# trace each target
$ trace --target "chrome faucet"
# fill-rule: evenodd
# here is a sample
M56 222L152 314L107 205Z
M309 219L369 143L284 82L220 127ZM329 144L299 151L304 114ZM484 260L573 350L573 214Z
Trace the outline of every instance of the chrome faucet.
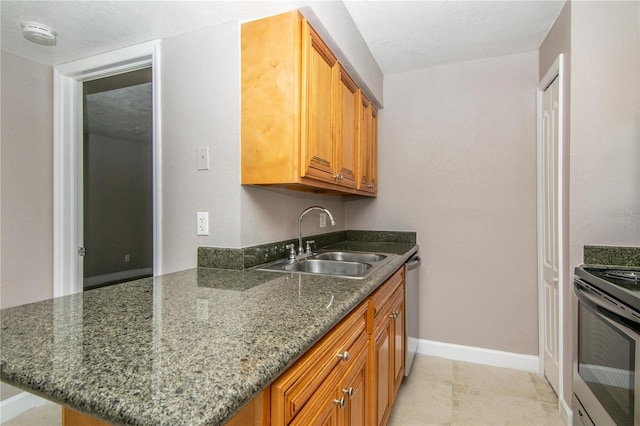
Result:
M302 234L301 225L303 217L308 213L312 211L319 211L327 214L331 222L331 225L334 226L335 222L333 217L331 213L325 208L318 206L313 206L306 209L300 214L299 219L299 225L298 229L299 233L298 242L299 243L298 248L298 257L302 256L306 253L303 248L302 238ZM310 254L310 249L309 252Z

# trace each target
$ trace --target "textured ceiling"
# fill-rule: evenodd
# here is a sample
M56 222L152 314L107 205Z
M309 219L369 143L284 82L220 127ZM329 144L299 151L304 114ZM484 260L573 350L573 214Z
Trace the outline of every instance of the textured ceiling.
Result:
M151 144L152 138L152 83L146 83L137 85L90 94L86 96L84 132L105 137L144 144Z
M1 0L0 4L2 48L25 58L51 65L55 65L87 57L150 40L169 37L238 20L249 20L293 9L309 2L281 1L94 1L60 1L19 1ZM26 41L22 36L20 22L36 21L52 28L59 34L56 47L44 47Z
M157 38L164 38L228 22L249 20L313 4L309 1L23 1L2 0L0 4L2 49L37 62L55 65ZM451 0L447 1L346 1L345 4L368 46L384 73L396 73L446 63L518 53L537 49L560 12L564 1L468 1ZM50 26L58 32L58 42L56 47L44 47L27 42L21 35L20 22L34 21Z
M564 1L345 1L346 6L369 48L384 74L398 73L448 63L520 53L538 49L564 5Z

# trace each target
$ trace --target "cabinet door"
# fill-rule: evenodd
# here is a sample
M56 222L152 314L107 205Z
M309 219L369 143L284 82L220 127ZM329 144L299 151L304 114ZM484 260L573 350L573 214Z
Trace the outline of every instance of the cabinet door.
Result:
M376 183L377 177L377 143L378 133L377 129L378 123L378 114L377 110L370 102L365 95L360 92L359 115L359 150L358 189L365 192L374 194L378 192Z
M301 176L334 183L334 169L335 154L334 150L335 92L338 70L337 60L315 31L305 22L303 41L303 66L301 84L303 113L301 115L301 145L302 153Z
M405 350L405 325L404 302L404 293L401 298L395 305L393 313L392 330L393 328L393 373L394 381L392 402L394 400L398 390L404 376Z
M367 407L366 402L368 381L368 357L365 345L361 351L353 366L347 374L340 387L340 390L346 399L343 416L343 424L356 426L368 424L367 417Z
M341 413L341 406L339 401L342 397L337 395L337 392L333 391L335 385L335 381L333 386L326 386L326 390L331 390L328 392L323 389L318 391L314 395L295 418L288 425L308 426L310 425L327 426L338 426Z
M359 128L358 171L358 189L368 192L369 182L370 177L368 168L370 156L370 137L369 132L370 102L360 90L359 115Z
M392 373L393 369L392 334L392 325L391 320L388 316L380 326L374 342L374 367L373 372L376 382L374 388L375 397L373 399L375 408L374 415L375 425L385 425L390 414L393 388L393 377Z
M359 103L358 94L359 90L355 83L343 68L339 66L339 78L337 110L338 124L337 122L336 155L336 183L342 186L352 188L356 188L357 149L359 144L358 124Z
M368 168L369 178L369 192L377 195L377 188L378 184L377 179L378 157L378 110L371 104L370 109L371 113L370 118L370 123L369 160Z

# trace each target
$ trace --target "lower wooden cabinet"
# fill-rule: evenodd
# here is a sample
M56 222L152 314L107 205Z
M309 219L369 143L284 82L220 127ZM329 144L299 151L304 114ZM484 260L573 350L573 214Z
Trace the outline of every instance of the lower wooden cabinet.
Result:
M367 420L366 400L368 381L368 358L367 354L368 348L365 348L350 375L339 388L345 398L348 397L346 407L344 413L345 424L356 425L364 425L368 423Z
M97 419L63 406L62 409L62 426L109 426L109 424Z
M366 331L366 324L368 309L367 304L361 304L336 326L277 379L271 384L271 425L287 425L302 415L302 410L309 411L324 411L326 402L325 393L333 393L333 390L358 361L361 351L366 356L366 350L368 338ZM307 410L307 406L315 407Z
M394 380L394 388L393 397L394 401L404 376L405 364L406 339L405 336L405 323L406 319L405 314L405 301L404 290L396 300L392 312L392 318L393 330L392 334L393 338L393 346L394 354L393 358L394 362L393 374Z
M372 323L369 356L370 354L370 375L372 379L371 392L369 400L372 424L379 425L386 425L392 410L398 390L404 376L405 342L404 309L404 267L385 282L370 299L370 318Z
M302 426L313 425L327 425L331 424L344 425L365 425L367 417L365 399L368 379L367 352L368 352L367 335L363 333L348 361L350 365L340 377L341 370L337 366L334 371L316 391L303 408L290 424Z
M381 324L374 338L371 342L371 355L373 367L372 374L374 381L371 400L372 416L375 420L374 424L378 425L385 424L389 417L391 409L391 373L392 369L391 332L391 321L387 318Z
M405 336L404 296L405 270L404 266L394 274L367 299L298 361L274 382L271 388L271 425L385 425L388 421L404 372ZM349 355L348 361L344 362L345 348Z

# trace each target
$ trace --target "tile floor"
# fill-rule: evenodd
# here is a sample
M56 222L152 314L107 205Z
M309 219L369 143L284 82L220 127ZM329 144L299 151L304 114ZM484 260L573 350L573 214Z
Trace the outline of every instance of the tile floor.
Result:
M410 376L403 381L388 426L457 425L517 425L522 426L563 425L562 421L558 413L557 397L546 379L535 374L522 371L476 364L421 355L416 355Z
M60 406L52 403L47 403L47 404L34 408L17 417L7 422L2 423L2 426L61 426L61 410Z
M547 381L535 374L521 371L456 361L416 354L410 377L403 381L388 426L457 425L515 425L522 426L563 425L558 410L557 398ZM61 424L60 408L53 404L46 404L2 424L2 426L57 426Z

